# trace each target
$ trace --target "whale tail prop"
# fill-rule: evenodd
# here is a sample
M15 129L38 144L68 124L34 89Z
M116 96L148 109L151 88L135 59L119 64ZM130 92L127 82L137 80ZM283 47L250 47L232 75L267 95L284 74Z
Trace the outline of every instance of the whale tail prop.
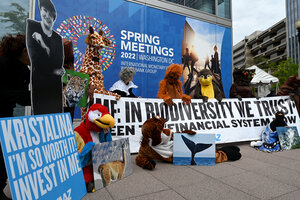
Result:
M210 147L211 146L213 145L211 144L199 143L195 144L192 140L190 140L184 136L182 134L181 136L184 142L191 152L195 154L204 150Z
M198 143L196 144L191 140L190 140L184 136L182 134L181 136L184 142L191 152L191 165L196 165L196 163L194 159L195 154L204 150L210 147L211 146L213 145L211 144Z

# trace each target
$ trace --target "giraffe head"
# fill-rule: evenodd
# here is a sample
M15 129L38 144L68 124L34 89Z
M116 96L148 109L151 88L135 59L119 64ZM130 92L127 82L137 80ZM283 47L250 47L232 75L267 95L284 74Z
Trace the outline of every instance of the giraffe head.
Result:
M99 33L95 32L93 28L91 27L89 27L89 33L86 39L85 38L85 43L89 46L99 49L103 48L105 46L105 42L103 40L103 35L102 37Z

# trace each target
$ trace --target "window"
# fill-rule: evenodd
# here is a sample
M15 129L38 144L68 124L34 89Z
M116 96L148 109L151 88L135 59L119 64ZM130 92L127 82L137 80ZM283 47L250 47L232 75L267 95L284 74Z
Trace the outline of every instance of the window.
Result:
M218 16L221 17L229 19L231 19L230 10L230 0L218 0Z
M209 0L185 0L185 6L199 10L205 12L212 14L215 14L215 1Z
M28 18L29 8L29 0L7 0L5 1L0 1L0 20L4 20L0 23L0 38L7 34L25 33L26 25L26 19Z
M184 5L184 1L186 0L166 0L177 4Z
M213 0L165 0L167 1L182 5L188 7L202 11L208 13L212 14L216 14L215 3L215 1ZM227 0L229 1L231 0Z

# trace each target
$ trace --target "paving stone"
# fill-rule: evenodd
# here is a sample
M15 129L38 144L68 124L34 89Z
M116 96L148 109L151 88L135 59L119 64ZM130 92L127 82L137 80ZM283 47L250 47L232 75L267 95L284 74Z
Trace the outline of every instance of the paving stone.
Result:
M172 190L166 190L168 191L163 191L146 195L138 197L127 199L130 200L160 200L158 199L165 200L184 200L184 198L180 195L174 191Z
M144 172L137 172L119 181L108 186L107 185L107 189L113 198L114 199L123 199L135 197L148 194L155 193L159 191L165 190L169 189L169 187L158 180L148 173Z
M230 162L226 162L224 163L219 163L214 166L191 166L191 168L202 173L207 175L211 177L218 178L227 177L225 176L230 176L238 174L243 173L246 171L242 169L228 164Z
M245 193L239 190L225 184L224 184L217 180L216 180L211 179L204 182L200 185L195 184L190 186L186 186L177 188L176 191L186 199L193 200L214 200L218 199L223 200L255 200L259 199L255 197Z
M221 181L227 184L232 186L232 187L251 195L261 199L270 199L296 190L297 188L295 187L281 182L264 176L263 175L259 175L252 172L248 172L241 174L237 175L228 177L224 177L223 179L218 179Z

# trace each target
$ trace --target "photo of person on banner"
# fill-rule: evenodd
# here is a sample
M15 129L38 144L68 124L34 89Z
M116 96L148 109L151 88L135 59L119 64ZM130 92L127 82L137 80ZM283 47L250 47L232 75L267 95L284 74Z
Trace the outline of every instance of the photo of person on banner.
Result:
M41 18L41 22L27 19L26 36L26 43L31 62L31 82L32 108L33 114L63 113L62 94L62 77L65 72L63 65L64 55L62 37L52 29L57 16L56 10L51 0L38 0Z
M215 27L215 25L204 22L202 22L188 18L186 18L186 22L184 28L182 44L182 57L185 58L188 56L187 49L191 50L189 56L191 62L188 62L187 59L184 59L182 64L184 69L183 73L184 93L194 98L196 85L199 85L198 80L198 75L201 70L204 69L210 70L213 78L214 85L216 85L220 91L222 97L225 97L224 92L223 83L221 73L221 59L223 59L224 63L228 63L225 57L220 57L225 35L226 29ZM223 68L230 67L229 65L225 66L224 64ZM225 84L229 84L227 79ZM209 54L212 57L209 60Z

